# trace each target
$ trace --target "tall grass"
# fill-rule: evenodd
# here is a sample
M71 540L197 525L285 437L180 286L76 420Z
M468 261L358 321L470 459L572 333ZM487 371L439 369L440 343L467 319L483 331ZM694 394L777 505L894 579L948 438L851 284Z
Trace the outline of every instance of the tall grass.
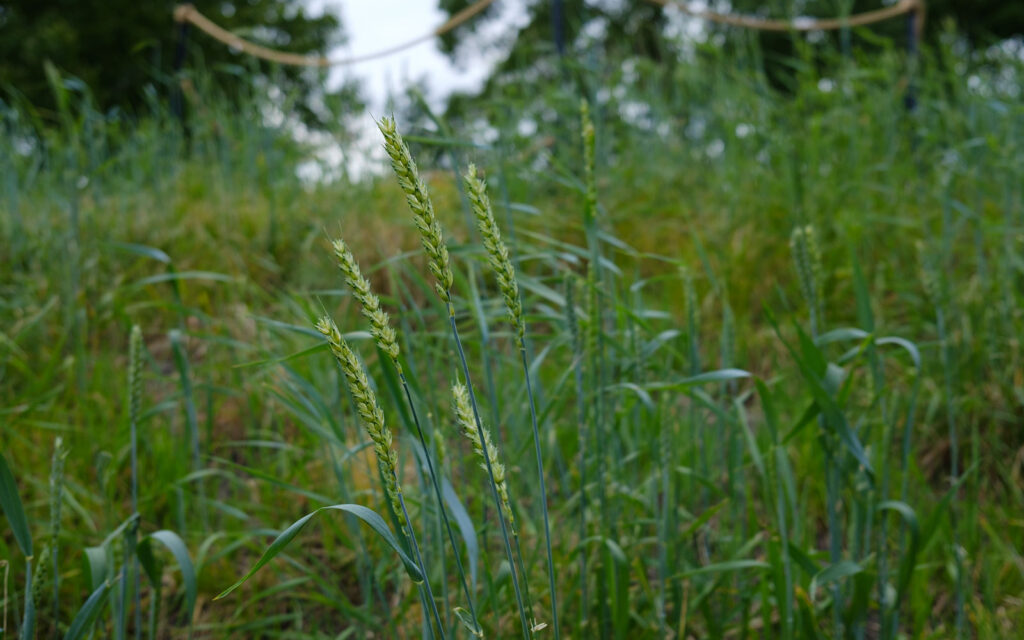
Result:
M952 56L953 41L921 55L914 114L902 107L902 59L892 51L849 60L828 78L812 65L798 66L790 95L772 91L753 51L708 48L670 70L596 58L594 68L566 67L584 86L523 92L510 84L486 106L486 121L380 122L399 181L389 176L304 185L293 172L309 152L260 119L256 103L233 114L201 76L187 136L154 99L154 118L132 122L95 111L79 85L53 77L66 98L52 128L27 104L4 102L0 236L0 356L5 528L0 544L12 578L2 605L23 634L167 637L191 628L201 637L358 635L526 637L1012 637L1021 622L1020 468L1022 247L1020 62L1007 58L976 67ZM340 369L311 321L327 312L352 353ZM368 416L394 426L390 441L361 427ZM325 244L323 230L341 225L346 253ZM212 601L251 567L263 567L230 594Z

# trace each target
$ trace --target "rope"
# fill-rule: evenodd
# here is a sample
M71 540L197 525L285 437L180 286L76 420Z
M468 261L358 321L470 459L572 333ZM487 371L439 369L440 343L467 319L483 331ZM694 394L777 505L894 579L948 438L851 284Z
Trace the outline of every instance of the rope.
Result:
M799 18L791 20L779 20L746 15L723 14L714 11L694 8L687 3L677 0L649 0L647 1L664 7L673 6L685 14L717 23L758 30L783 32L796 31L800 32L832 30L869 25L908 13L914 13L914 30L915 38L919 38L923 27L925 0L901 0L892 6L843 17L822 19L806 18Z
M206 17L190 4L177 5L174 10L174 20L179 23L190 23L216 40L258 58L276 63L297 66L324 67L354 64L392 55L449 32L472 18L492 4L495 0L479 0L473 4L456 13L448 20L429 32L406 42L381 50L348 58L332 59L320 56L310 56L274 50L248 41L224 29Z
M449 32L472 18L492 4L495 0L480 0L456 13L451 18L428 33L392 47L353 57L336 59L283 52L258 45L233 34L210 20L190 4L177 5L174 10L174 20L179 23L190 23L220 42L258 58L282 64L298 66L324 67L353 64L392 55ZM799 32L833 30L869 25L905 14L913 14L913 39L919 40L923 29L925 0L901 0L892 6L843 17L822 19L806 18L779 20L747 15L724 14L709 10L695 8L681 0L646 0L663 7L675 7L684 14L722 24L764 31L786 32L793 31Z

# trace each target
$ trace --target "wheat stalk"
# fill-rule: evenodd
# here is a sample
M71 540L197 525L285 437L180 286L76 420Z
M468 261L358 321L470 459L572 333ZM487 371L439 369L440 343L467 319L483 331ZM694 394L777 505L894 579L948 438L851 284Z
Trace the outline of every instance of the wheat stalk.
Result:
M490 264L496 275L510 321L516 334L517 347L524 348L525 334L525 325L522 306L514 267L511 261L507 247L501 237L486 190L486 183L479 177L475 165L470 164L464 177L464 183L467 195L487 252Z
M526 330L521 299L514 268L494 217L484 180L480 178L474 165L470 165L464 177L464 185L492 267L496 275L510 322L515 333L527 390L533 438L538 471L538 479L543 518L551 600L552 624L556 640L560 638L557 610L557 594L550 531L550 525L543 462L535 403L532 387L525 336Z
M463 373L470 405L479 436L483 438L484 427L481 421L464 349L459 335L451 291L454 282L448 251L443 239L442 231L426 188L419 176L417 167L392 118L383 118L378 125L385 139L385 149L390 158L393 169L404 192L421 237L421 242L429 260L429 268L435 279L435 289L448 310L449 324ZM531 636L531 630L516 570L512 547L490 456L485 446L483 456L491 484L493 497L499 512L499 521L510 570L524 637L528 640Z
M420 233L422 245L429 259L429 269L437 281L435 287L442 300L446 303L451 304L450 291L454 280L450 264L449 256L440 224L437 220L432 202L409 149L398 131L394 118L385 117L377 124L385 139L384 147L391 161L392 167L402 189L406 195L407 202L413 214L415 223Z
M812 334L816 335L822 318L821 303L823 284L822 255L813 226L807 225L794 228L790 238L790 245L796 267L800 288L810 311Z
M439 481L411 394L409 386L399 359L400 351L397 340L397 333L390 323L387 313L382 310L379 298L373 291L369 282L363 275L358 263L347 244L341 239L336 239L331 245L346 283L362 306L362 313L369 320L371 327L371 334L377 345L390 359L400 379L413 420L427 463L429 474L446 531L455 556L457 568L469 608L472 623L471 634L482 639L483 634L480 626L460 555L441 492ZM437 438L438 445L443 452L443 438Z
M403 532L412 544L424 580L420 587L426 590L426 596L443 639L445 634L415 534L411 526L398 475L398 453L392 448L393 436L385 422L384 416L364 370L356 355L342 336L336 324L329 316L325 315L316 322L316 328L326 339L331 351L341 366L348 383L349 390L356 403L356 407L372 442L378 465L392 509Z

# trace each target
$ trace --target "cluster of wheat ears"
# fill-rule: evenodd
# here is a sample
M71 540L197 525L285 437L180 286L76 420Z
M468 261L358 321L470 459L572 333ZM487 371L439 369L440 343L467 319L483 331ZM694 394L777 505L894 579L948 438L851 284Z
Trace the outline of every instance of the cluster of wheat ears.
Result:
M449 252L429 194L410 151L392 118L384 117L378 123L390 161L418 229L437 295L446 309L461 378L452 383L451 398L457 429L469 442L486 477L494 503L524 638L530 639L535 631L548 628L559 638L558 609L542 451L530 372L526 323L515 268L496 221L484 181L474 164L469 166L462 180L504 303L525 378L537 467L549 583L550 619L542 621L532 602L515 517L515 506L508 487L507 473L494 435L481 418L470 370L458 329L456 302L452 294L454 279ZM399 461L393 435L358 355L346 340L334 319L325 312L315 324L343 371L347 386L370 440L388 501L404 543L392 539L378 515L342 504L391 541L418 587L424 611L430 613L430 636L444 638L448 634L430 584L428 565L420 548L403 493ZM455 559L465 605L452 610L473 637L484 637L474 599L445 504L439 472L431 456L432 448L421 424L401 362L398 334L346 241L338 237L331 245L344 281L361 307L374 341L400 380L422 450L427 472ZM582 108L585 155L592 163L594 138L586 107ZM272 550L291 540L298 531L294 524L271 545ZM219 597L227 595L270 559L269 550L251 572ZM592 181L593 171L588 166L587 177ZM437 431L432 436L442 438L444 434Z

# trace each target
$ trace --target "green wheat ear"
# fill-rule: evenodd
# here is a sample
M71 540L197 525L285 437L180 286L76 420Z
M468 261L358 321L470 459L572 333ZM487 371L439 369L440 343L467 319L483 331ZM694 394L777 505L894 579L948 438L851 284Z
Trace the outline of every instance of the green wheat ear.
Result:
M812 324L816 325L821 316L821 308L823 285L822 256L813 226L795 227L790 238L790 245L796 268L800 287L812 316Z
M332 319L325 315L316 324L316 328L327 340L333 354L340 364L348 382L349 389L356 402L358 412L371 439L387 494L400 525L404 530L409 526L405 518L401 502L401 488L398 481L398 454L392 447L393 438L392 433L385 423L383 413L378 404L365 373L356 355L346 342Z
M142 390L142 382L141 378L143 338L141 328L137 325L133 325L130 336L129 355L129 361L130 365L129 374L130 412L130 416L133 423L137 423L140 414Z
M926 297L934 304L939 304L940 300L939 291L940 293L939 281L935 266L926 249L924 243L919 240L915 244L920 274L920 278Z
M493 477L501 503L501 509L509 525L510 530L515 534L515 523L508 492L505 469L498 456L498 451L493 443L490 432L487 428L482 425L478 428L471 406L467 388L462 383L456 383L452 390L457 421L462 429L462 433L471 443L475 452L481 459L480 467L487 471L486 459L490 460ZM483 434L483 441L479 433Z
M382 310L379 298L373 292L369 282L363 275L359 266L347 244L342 239L337 239L331 244L338 261L338 265L345 279L346 283L362 306L362 313L369 321L371 325L371 334L382 351L387 354L401 376L402 370L399 360L400 351L397 340L397 333L390 324L388 314Z
M377 124L385 139L384 147L400 186L406 195L407 202L413 214L415 223L421 235L421 241L429 260L429 268L436 280L436 289L445 304L451 304L450 291L454 282L448 251L444 241L441 227L436 217L433 206L425 185L419 175L417 166L407 146L397 128L394 118L385 117Z
M486 190L486 183L478 174L476 167L470 164L464 178L464 182L467 194L492 267L495 271L509 317L517 336L517 345L521 350L525 345L525 325L515 270L509 257L508 249L501 237Z
M586 219L593 219L597 212L597 195L595 174L596 156L596 131L592 120L588 101L582 100L580 106L583 150L586 192L585 191L585 209L584 214Z

